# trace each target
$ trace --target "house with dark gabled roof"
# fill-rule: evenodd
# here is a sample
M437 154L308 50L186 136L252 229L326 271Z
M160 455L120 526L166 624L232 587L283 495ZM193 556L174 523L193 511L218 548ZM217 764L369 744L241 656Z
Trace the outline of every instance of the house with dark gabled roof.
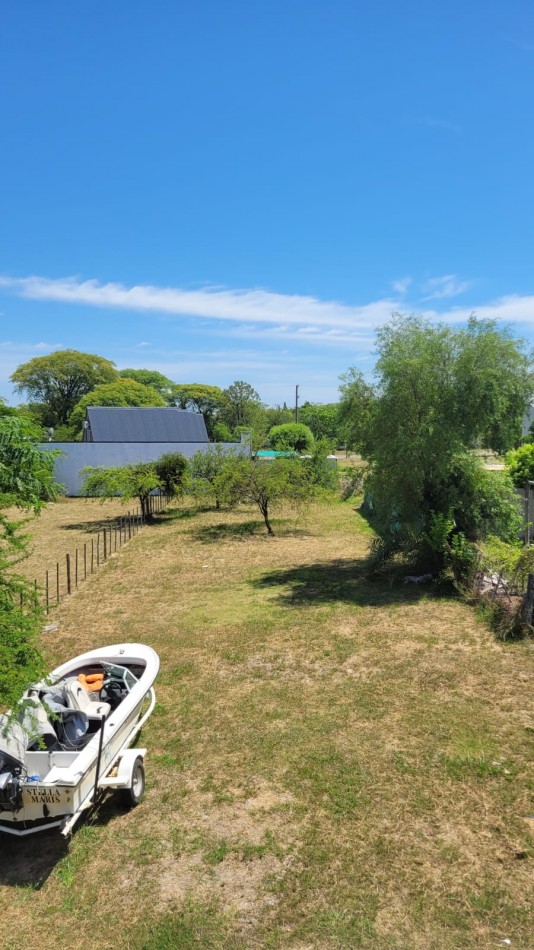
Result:
M209 441L203 416L199 413L172 407L102 407L87 407L83 430L82 442L105 443L205 443Z
M178 452L189 458L199 451L208 451L210 445L203 416L198 413L171 407L87 407L81 441L65 443L57 442L42 443L41 448L48 451L59 449L60 453L55 461L55 477L63 485L68 496L79 496L83 491L83 469L88 466L95 467L115 467L157 460L164 454ZM250 450L247 444L219 443L226 450L249 454Z

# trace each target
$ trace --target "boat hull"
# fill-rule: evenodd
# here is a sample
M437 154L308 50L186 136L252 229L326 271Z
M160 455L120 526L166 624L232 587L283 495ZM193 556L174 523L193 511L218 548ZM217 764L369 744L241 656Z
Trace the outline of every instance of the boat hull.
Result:
M17 834L26 834L62 824L94 804L99 781L111 771L118 758L132 743L138 734L142 722L148 717L144 710L149 700L149 715L155 705L153 686L159 667L159 658L151 648L141 644L120 644L85 653L55 669L47 680L53 684L72 675L77 671L102 662L142 670L140 677L130 692L102 723L85 747L80 752L58 751L34 751L25 753L25 766L28 775L34 779L21 782L21 806L15 810L0 810L0 831Z

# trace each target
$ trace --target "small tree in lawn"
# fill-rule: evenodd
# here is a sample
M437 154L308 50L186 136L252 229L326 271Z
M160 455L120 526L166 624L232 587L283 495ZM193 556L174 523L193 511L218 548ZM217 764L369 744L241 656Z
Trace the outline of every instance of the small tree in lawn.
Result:
M283 504L298 506L311 499L314 489L300 460L280 458L270 462L255 462L248 458L236 456L227 463L223 470L220 481L225 501L232 505L245 504L253 504L258 507L263 517L268 534L272 536L274 532L270 518L272 509Z
M143 520L151 520L152 516L150 496L156 489L172 496L179 496L184 489L187 477L188 466L187 461L181 453L168 453L156 461L135 463L119 467L87 467L82 470L83 481L82 490L88 497L100 497L102 501L120 497L126 502L136 498L140 503Z
M199 497L214 497L216 511L220 509L225 490L224 486L225 482L224 475L225 467L232 464L232 460L236 455L232 452L225 451L220 445L212 445L205 451L198 451L190 459L193 494Z
M154 462L147 462L127 465L120 467L87 467L82 470L83 481L82 490L84 494L90 497L100 497L102 501L120 497L126 502L136 497L140 504L143 519L148 521L152 518L150 499L151 494L154 490L162 488L162 481L156 472Z
M160 481L161 488L166 495L177 497L183 493L187 485L189 470L189 464L187 459L182 453L176 452L174 453L166 453L157 460L154 464L156 474Z

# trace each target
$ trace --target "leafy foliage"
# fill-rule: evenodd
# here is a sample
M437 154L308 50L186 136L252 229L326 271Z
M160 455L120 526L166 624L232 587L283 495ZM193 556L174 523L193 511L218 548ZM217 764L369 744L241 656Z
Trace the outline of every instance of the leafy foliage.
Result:
M282 451L293 450L297 452L302 452L309 451L312 447L314 443L313 435L310 429L302 423L293 423L274 426L269 432L268 437L270 442L274 449Z
M306 471L299 459L280 458L267 462L255 462L249 458L234 456L224 467L220 484L224 500L232 505L245 504L255 504L260 510L269 535L274 535L270 517L271 510L282 502L297 506L311 499L314 493L314 488L309 479Z
M186 485L189 468L188 460L182 453L177 452L173 453L166 453L157 460L154 464L155 472L160 482L160 485L165 494L176 497L184 491Z
M120 496L125 502L137 497L140 504L143 518L148 521L151 517L150 496L153 491L162 487L160 479L156 473L154 463L148 462L127 465L120 467L93 467L89 466L83 469L81 473L83 477L82 490L84 494L90 497L100 497L102 501Z
M54 462L57 452L40 450L36 442L40 437L40 431L31 420L21 415L2 415L0 419L0 507L4 508L13 505L23 508L33 509L37 514L44 501L57 499L59 488L54 479Z
M330 442L326 439L321 439L313 444L310 457L302 459L302 464L310 484L323 489L331 491L336 489L339 484L339 479L337 469L337 462L332 466L332 461L329 457L330 449Z
M467 329L458 331L417 318L396 317L378 332L377 386L372 387L354 370L343 381L341 414L353 445L370 461L370 473L365 486L371 498L384 557L391 557L398 551L427 554L431 519L437 515L454 522L453 534L463 535L468 544L490 533L509 539L518 529L517 501L508 477L486 471L470 450L482 439L488 447L500 450L516 438L533 387L528 357L523 351L521 341L512 340L507 331L497 331L493 322L471 320Z
M317 404L306 402L299 410L299 420L310 428L315 439L327 439L332 445L336 446L345 441L341 428L339 413L340 408L339 403L323 404Z
M100 497L102 501L120 496L125 502L137 497L140 504L143 517L147 521L152 517L150 497L154 491L159 490L171 495L178 496L185 489L188 467L187 461L181 453L167 453L154 462L143 462L117 467L87 467L82 470L83 481L82 486L83 493L90 497Z
M18 700L28 682L39 677L43 671L43 663L38 646L38 632L42 614L32 588L26 580L13 572L15 564L26 555L27 537L22 533L24 522L11 520L0 510L0 707L11 706ZM55 452L42 452L33 440L39 437L39 431L32 422L20 414L0 416L0 509L12 506L39 512L44 501L57 497L58 489L53 477Z
M68 349L58 351L46 356L35 358L17 368L10 378L18 392L26 393L31 400L45 407L47 415L43 425L54 426L67 423L71 412L82 397L100 384L109 383L116 379L117 373L113 363L103 357Z
M226 405L226 398L223 392L219 387L201 384L174 384L172 391L172 402L181 408L201 413L204 418L209 438L215 438L215 427L221 411Z
M143 369L127 369L120 370L118 375L122 378L129 379L156 390L165 401L167 405L173 405L173 392L175 384L169 379L161 373L155 370Z
M238 379L224 391L225 404L221 414L221 421L227 424L232 430L239 426L246 426L250 428L257 428L260 418L264 429L266 425L261 401L259 395L249 383Z
M288 409L285 402L283 406L271 407L265 409L265 420L267 429L271 429L274 426L290 423L294 421L294 411Z
M534 443L527 443L514 450L507 453L506 458L506 465L513 482L517 487L524 487L529 480L534 480Z
M213 498L218 511L221 506L221 501L224 496L224 477L225 467L232 464L234 453L225 451L220 445L212 445L205 451L197 451L190 460L193 494L201 498Z
M85 416L86 409L91 406L130 407L166 407L165 399L154 389L148 386L130 379L122 378L114 382L97 386L79 401L69 419L69 423L74 432L80 432Z
M338 433L348 449L357 449L365 458L371 452L371 446L366 441L370 437L374 426L374 415L377 408L377 394L374 388L365 379L362 373L351 367L347 372L340 377L341 381L340 389L341 397L338 412Z

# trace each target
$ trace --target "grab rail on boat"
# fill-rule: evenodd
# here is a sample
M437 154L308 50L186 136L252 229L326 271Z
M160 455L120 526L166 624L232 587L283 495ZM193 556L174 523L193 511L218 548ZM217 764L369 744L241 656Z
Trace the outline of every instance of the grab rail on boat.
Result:
M150 695L150 703L148 708L141 718L137 721L125 740L122 744L120 749L106 769L104 775L100 776L96 775L96 782L103 781L106 773L111 772L117 761L142 728L154 710L156 702L156 697L154 687L150 687L144 698ZM67 836L81 816L82 812L96 803L93 789L82 803L77 811L67 819L60 823L61 832L63 836ZM102 787L108 786L107 782Z

